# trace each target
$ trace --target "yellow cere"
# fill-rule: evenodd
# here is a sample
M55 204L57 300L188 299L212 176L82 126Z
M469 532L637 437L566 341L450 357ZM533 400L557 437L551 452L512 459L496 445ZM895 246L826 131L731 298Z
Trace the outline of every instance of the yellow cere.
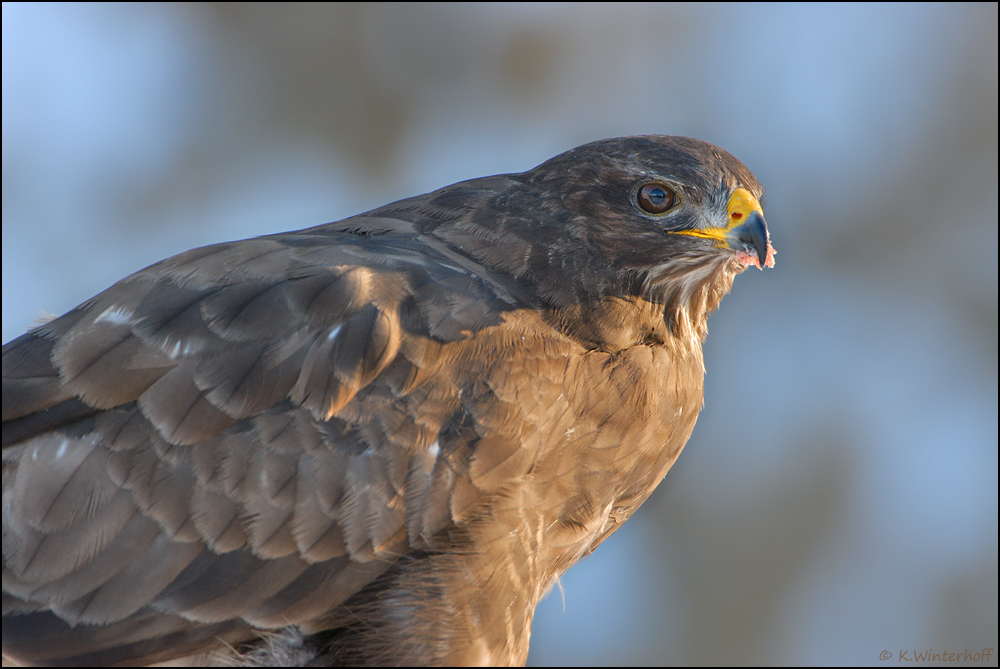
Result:
M734 190L728 203L727 226L700 230L695 229L675 231L676 233L699 237L724 241L730 231L746 222L752 213L757 212L763 216L762 208L755 196L746 189L741 187Z

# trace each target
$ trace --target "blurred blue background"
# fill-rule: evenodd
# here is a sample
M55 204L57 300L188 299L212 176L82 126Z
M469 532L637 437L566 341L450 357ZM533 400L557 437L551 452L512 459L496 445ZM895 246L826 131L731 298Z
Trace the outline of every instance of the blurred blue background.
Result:
M997 5L432 5L3 5L3 341L30 328L42 311L60 314L138 268L194 246L320 224L467 178L524 170L587 140L631 134L682 134L713 141L745 161L767 186L765 209L778 255L776 270L743 274L709 326L705 409L686 451L657 492L626 527L568 575L536 612L530 664L874 664L882 651L950 651L997 649L997 146Z

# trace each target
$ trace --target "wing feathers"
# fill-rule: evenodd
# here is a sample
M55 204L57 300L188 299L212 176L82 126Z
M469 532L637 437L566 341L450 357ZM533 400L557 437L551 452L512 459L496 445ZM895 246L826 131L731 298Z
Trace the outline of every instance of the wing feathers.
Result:
M93 591L74 601L52 607L53 612L70 623L103 624L123 620L143 607L166 587L203 550L199 544L174 541L161 533L138 557L127 564L111 578Z
M503 324L497 286L475 278L475 262L458 254L445 265L413 242L390 238L392 228L412 234L410 222L384 223L386 237L303 233L196 249L148 268L4 348L4 429L5 459L4 497L14 501L4 515L4 607L18 613L10 635L5 615L4 648L25 658L141 662L171 654L168 644L191 651L212 646L211 631L232 639L246 638L249 626L278 627L294 622L320 630L332 609L365 587L408 550L434 547L444 529L533 462L530 452L518 446L524 412L484 387L462 387L456 377L482 365L488 350L474 340L476 333Z
M145 611L122 622L101 627L73 627L52 613L46 611L22 616L3 616L3 652L28 663L91 666L134 666L143 662L152 663L166 659L194 654L216 647L221 642L234 644L252 637L253 633L242 620L232 620L213 625L197 625L180 617L165 615L155 611Z
M190 365L184 365L173 370L154 383L138 400L143 413L167 441L177 444L193 444L213 437L236 422L234 418L212 405L195 383Z
M54 337L45 337L38 330L21 336L3 347L2 413L4 445L17 442L8 439L8 421L24 417L64 402L73 397L69 389L62 386L58 371L52 362L52 351L56 343Z
M95 319L88 318L83 324L77 326L59 341L51 355L68 390L95 408L109 408L132 401L175 365L168 356L157 351L147 351L142 365L136 365L135 360L145 347L142 341L134 337L129 323L123 316L121 321L110 322L100 320L107 310Z

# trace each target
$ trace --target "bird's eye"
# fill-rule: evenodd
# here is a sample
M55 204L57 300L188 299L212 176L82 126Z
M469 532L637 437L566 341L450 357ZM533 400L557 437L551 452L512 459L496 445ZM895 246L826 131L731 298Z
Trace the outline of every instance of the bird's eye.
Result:
M642 210L651 214L661 214L666 212L672 208L679 202L679 198L671 188L661 183L650 183L642 186L637 193L637 201Z

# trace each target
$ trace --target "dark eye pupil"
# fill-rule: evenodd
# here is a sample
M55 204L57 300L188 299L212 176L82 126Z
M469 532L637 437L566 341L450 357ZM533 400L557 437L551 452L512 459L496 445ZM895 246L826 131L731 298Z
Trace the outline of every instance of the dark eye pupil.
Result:
M640 190L638 194L638 202L641 208L648 213L659 214L666 212L674 206L676 202L676 195L670 188L660 184L646 184Z

